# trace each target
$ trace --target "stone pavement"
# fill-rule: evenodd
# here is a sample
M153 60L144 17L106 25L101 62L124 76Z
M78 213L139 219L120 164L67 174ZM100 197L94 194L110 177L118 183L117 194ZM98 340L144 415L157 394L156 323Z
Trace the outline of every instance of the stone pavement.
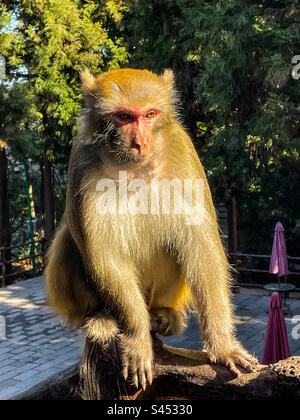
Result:
M245 347L250 353L255 354L258 359L261 360L264 345L264 341L268 318L267 312L270 296L252 295L247 293L247 289L244 289L241 294L234 294L234 299L236 319L236 325L237 335L239 339ZM291 354L300 356L300 299L289 299L290 309L291 307L292 317L285 317L286 324ZM195 350L199 349L199 343L196 338L199 337L199 328L197 322L196 317L192 317L187 328L181 336L173 337L163 340L168 344L173 346L190 348Z
M0 290L0 315L6 319L6 339L0 339L0 400L5 400L19 394L77 362L80 354L80 333L76 331L69 331L62 326L59 320L53 317L50 309L46 306L44 284L43 278L39 277L34 279L24 281Z
M41 277L24 281L0 290L0 400L6 400L19 394L78 362L80 357L81 335L80 331L71 331L63 327L57 318L53 317L51 311L46 305L43 279ZM266 310L268 305L269 297L248 294L244 292L234 296L237 312L237 329L238 337L248 349L260 358L262 352L267 320ZM188 328L182 336L172 337L164 341L170 345L195 349L199 349L199 329L195 317L192 317ZM299 315L298 324L292 322L292 318L286 318L289 341L292 354L300 356L300 300L290 300L293 316ZM6 322L6 334L4 334L3 322L4 318ZM299 338L295 339L298 334Z

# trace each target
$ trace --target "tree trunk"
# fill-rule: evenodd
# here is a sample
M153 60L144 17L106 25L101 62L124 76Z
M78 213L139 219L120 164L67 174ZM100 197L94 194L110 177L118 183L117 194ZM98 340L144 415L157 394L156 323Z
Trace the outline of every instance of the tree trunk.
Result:
M9 222L9 211L8 188L7 158L5 148L7 144L0 140L0 248L5 247L11 247L11 236ZM5 262L11 260L11 249L7 249L2 251L0 256L1 260ZM11 271L11 264L6 264L6 273Z
M154 336L154 350L155 354L154 371L154 379L152 385L148 385L146 391L133 387L123 380L121 374L120 352L118 339L104 345L93 343L87 338L80 371L81 397L85 400L133 400L137 399L150 400L159 400L163 399L170 400L178 399L189 400L202 400L206 399L215 400L282 400L289 399L296 400L300 398L300 357L292 357L274 365L266 366L259 366L257 371L252 373L246 373L235 379L226 367L210 364L206 352L184 349L177 349L163 344L158 338Z
M183 349L178 349L165 345L154 336L154 377L152 385L148 385L145 391L133 387L122 379L121 370L118 339L103 345L93 343L87 339L79 373L77 364L26 391L12 399L19 400L144 400L265 400L300 400L300 357L294 356L273 365L258 367L257 371L252 373L245 373L238 378L234 378L227 368L210 363L205 352Z
M237 224L237 215L236 200L235 196L231 196L231 201L228 206L228 220L227 218L228 224L228 252L231 253L237 253L238 249L238 245ZM236 262L236 257L232 257L231 260L232 262Z
M47 156L45 151L43 155L42 176L42 198L44 221L44 227L45 235L46 247L48 247L54 235L55 229L55 218L54 195L54 190L52 172L52 165Z

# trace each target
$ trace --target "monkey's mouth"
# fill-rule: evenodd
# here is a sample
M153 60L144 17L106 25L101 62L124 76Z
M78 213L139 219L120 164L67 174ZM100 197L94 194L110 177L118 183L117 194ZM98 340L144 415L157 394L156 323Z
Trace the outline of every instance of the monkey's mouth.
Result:
M137 143L134 147L126 145L123 143L119 143L119 142L114 145L116 147L111 147L110 150L113 154L116 161L120 163L131 162L140 162L144 159L142 155L140 153L139 146Z

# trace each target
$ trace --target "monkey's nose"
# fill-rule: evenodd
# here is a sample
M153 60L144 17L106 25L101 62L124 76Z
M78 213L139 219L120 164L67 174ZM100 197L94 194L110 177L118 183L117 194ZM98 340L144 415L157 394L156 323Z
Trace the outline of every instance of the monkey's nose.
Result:
M131 142L131 148L137 151L138 154L142 153L141 152L141 144L137 142L135 138L133 138Z

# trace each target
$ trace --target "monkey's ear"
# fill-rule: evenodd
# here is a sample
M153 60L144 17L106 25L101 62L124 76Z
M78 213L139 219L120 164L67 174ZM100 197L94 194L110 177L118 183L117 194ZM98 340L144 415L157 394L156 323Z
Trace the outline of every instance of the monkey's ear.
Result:
M95 88L95 84L96 78L86 69L80 74L82 82L83 89L84 93L87 93Z
M164 81L168 86L171 90L174 86L174 74L172 70L170 69L166 69L162 75L163 76L161 76Z

